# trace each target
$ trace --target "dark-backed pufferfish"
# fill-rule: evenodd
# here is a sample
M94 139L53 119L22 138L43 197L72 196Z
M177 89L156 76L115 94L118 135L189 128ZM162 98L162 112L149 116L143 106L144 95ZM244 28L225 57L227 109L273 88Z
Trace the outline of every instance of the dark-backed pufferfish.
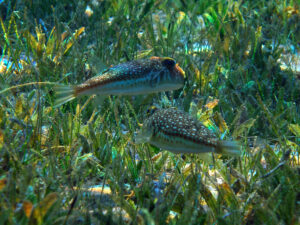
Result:
M241 153L239 144L235 141L227 141L221 140L210 130L199 121L186 113L172 108L167 109L158 109L145 121L141 130L136 137L136 143L149 143L159 148L167 150L176 153L203 153L212 152L221 154L238 155Z
M55 89L57 95L57 99L54 105L58 106L67 102L79 96L86 95L100 94L101 95L133 95L146 94L174 90L181 88L184 84L185 73L176 62L174 59L167 57L150 57L152 58L131 61L114 66L108 69L101 74L90 79L81 84L72 86L58 85Z

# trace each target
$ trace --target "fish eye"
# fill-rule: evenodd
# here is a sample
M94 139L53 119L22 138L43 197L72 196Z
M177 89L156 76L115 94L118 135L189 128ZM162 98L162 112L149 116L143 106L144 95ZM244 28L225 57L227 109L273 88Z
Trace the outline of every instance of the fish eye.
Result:
M176 65L176 61L174 59L166 57L166 59L165 57L162 61L162 65L168 68L172 68Z
M148 108L146 114L148 117L154 114L154 112L158 110L159 109L155 106L152 106Z

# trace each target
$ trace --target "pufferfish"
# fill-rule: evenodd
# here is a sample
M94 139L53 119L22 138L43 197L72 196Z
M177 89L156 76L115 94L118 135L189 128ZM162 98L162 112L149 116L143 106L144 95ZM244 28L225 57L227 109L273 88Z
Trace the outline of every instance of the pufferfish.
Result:
M86 95L100 94L101 95L133 95L146 94L179 89L184 85L185 72L181 68L174 59L167 57L150 57L152 58L131 61L114 66L108 69L101 74L90 79L81 84L72 86L59 85L54 88L58 97L55 103L56 106L63 104L79 96Z
M239 144L235 141L227 141L221 140L210 130L199 121L188 114L179 110L172 108L166 109L158 109L147 119L145 121L141 129L136 138L136 143L149 143L159 148L167 150L174 153L205 153L212 152L222 154L235 155L239 155L241 152Z

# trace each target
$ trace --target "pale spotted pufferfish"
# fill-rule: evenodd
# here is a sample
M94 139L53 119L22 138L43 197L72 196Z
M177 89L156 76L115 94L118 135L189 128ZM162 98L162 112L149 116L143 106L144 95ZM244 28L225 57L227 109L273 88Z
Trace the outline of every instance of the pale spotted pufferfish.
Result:
M175 90L183 87L184 83L185 73L176 62L174 59L167 57L150 57L152 58L130 61L114 66L108 69L101 74L90 79L81 84L72 86L59 85L54 88L58 97L55 103L56 106L63 104L79 96L86 95L100 94L101 95L133 95L154 93L162 91L166 91Z
M205 153L212 152L222 154L235 155L239 155L241 152L239 144L235 141L226 141L218 139L214 133L205 126L198 120L192 117L188 114L179 110L172 108L166 109L158 109L147 119L145 121L141 129L136 138L136 143L149 143L159 148L167 150L174 153Z

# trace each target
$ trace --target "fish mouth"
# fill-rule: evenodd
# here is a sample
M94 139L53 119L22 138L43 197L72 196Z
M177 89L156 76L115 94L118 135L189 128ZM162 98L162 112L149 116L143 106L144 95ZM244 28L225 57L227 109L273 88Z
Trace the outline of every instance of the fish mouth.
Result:
M176 72L180 74L184 80L185 77L185 73L182 68L178 65L178 62L175 66L175 68Z

